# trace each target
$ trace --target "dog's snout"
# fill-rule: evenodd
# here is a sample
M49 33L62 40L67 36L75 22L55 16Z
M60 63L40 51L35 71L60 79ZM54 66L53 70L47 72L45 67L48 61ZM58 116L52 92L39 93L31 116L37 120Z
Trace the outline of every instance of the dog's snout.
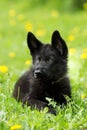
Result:
M41 76L41 72L40 68L36 68L34 73L34 77L37 78L39 78Z
M35 70L35 74L36 74L40 75L41 73L41 71L39 70Z

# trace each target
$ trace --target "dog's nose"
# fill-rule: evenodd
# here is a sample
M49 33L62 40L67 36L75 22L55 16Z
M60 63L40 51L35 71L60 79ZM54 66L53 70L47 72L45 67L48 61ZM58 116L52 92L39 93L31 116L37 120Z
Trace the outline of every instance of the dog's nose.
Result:
M41 76L41 72L38 68L36 71L35 69L34 76L35 78L39 78Z

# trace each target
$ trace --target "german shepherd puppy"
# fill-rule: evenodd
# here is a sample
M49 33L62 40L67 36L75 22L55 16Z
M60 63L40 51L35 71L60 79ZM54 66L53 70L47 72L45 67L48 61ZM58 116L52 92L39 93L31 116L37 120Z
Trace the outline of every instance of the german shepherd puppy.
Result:
M34 35L33 33L29 32L27 36L27 41L28 47L32 56L33 64L30 70L24 73L19 79L16 83L15 86L13 93L13 96L17 99L15 100L20 101L24 104L27 104L28 106L35 107L39 110L43 109L46 107L48 107L48 112L53 113L55 114L55 110L53 110L52 105L51 107L46 99L46 97L51 98L59 104L61 105L63 104L67 104L67 100L66 100L65 96L67 96L71 98L71 90L69 78L67 76L67 68L68 54L68 50L67 46L65 42L58 31L54 31L51 38L51 44L44 44L37 39Z

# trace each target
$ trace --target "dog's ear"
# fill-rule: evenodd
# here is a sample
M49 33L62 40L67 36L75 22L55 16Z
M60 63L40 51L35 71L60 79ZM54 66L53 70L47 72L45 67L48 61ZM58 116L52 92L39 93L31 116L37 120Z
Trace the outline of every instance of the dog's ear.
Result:
M34 35L32 32L28 32L27 37L27 43L29 50L30 48L31 55L36 54L39 50L41 48L42 44Z
M66 44L64 40L62 38L59 32L58 31L54 31L52 35L52 39L51 43L52 41L52 46L59 51L60 54L66 58L67 58L68 53L68 49Z

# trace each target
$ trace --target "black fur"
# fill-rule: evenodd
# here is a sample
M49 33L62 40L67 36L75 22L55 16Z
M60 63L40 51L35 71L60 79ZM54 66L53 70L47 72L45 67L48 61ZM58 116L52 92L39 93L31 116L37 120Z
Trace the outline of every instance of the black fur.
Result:
M39 41L31 32L28 33L27 38L27 43L33 60L33 64L32 68L23 75L22 76L17 82L14 89L13 95L17 100L18 101L22 101L23 104L26 104L32 107L35 107L40 110L46 107L48 107L48 111L52 113L55 113L51 106L48 105L48 100L47 102L46 97L48 97L54 99L57 103L61 105L63 104L67 104L67 102L65 96L66 95L70 97L71 97L71 91L69 78L67 76L67 68L68 54L68 50L67 46L65 42L60 35L58 31L54 31L52 35L51 42L51 44L44 44Z

